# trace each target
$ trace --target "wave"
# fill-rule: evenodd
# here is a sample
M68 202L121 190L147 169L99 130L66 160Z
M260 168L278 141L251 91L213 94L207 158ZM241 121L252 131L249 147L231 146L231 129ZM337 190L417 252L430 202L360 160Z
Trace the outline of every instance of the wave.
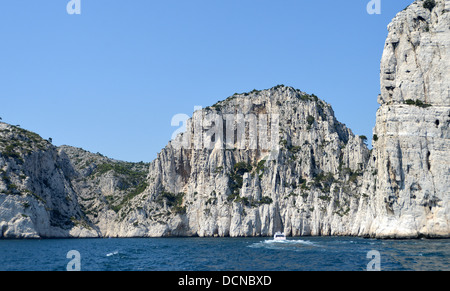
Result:
M120 252L117 251L112 252L105 255L108 257L112 256L115 255L116 255Z

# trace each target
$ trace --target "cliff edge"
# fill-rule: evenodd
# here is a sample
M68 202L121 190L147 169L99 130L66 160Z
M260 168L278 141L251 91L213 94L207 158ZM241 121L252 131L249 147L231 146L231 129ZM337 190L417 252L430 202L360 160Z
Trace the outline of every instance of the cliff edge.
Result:
M450 130L450 1L439 0L435 1L416 1L397 15L388 27L389 32L381 62L381 94L379 98L380 107L377 113L376 125L374 131L374 144L372 165L375 179L372 183L375 190L371 199L371 211L367 211L368 219L364 231L373 236L390 237L449 236L450 232L449 216L450 160Z

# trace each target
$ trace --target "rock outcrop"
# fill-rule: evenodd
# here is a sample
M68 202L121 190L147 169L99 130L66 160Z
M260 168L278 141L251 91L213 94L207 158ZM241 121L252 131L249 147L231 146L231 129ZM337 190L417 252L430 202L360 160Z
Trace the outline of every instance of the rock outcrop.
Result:
M381 105L378 111L374 135L373 160L370 169L376 174L372 184L375 190L371 199L372 209L366 223L364 232L372 236L389 237L450 236L450 226L449 192L450 186L450 129L450 1L438 0L436 1L416 1L403 11L399 13L388 27L389 32L381 62L381 95L378 100Z
M98 154L92 154L80 149L65 146L58 148L35 133L0 122L0 238L74 237L95 237L102 236L101 227L103 223L112 223L117 216L113 209L119 208L123 201L142 192L147 185L145 181L147 174L148 165L142 163L134 164L112 160Z
M381 62L381 92L373 137L373 150L366 147L367 137L354 135L344 124L337 121L331 106L314 95L281 85L265 90L234 95L210 107L196 111L188 122L187 131L170 141L151 164L122 162L69 146L55 147L37 134L0 122L0 238L77 237L242 236L270 236L280 230L291 236L314 235L345 235L388 238L425 237L449 237L450 125L450 1L418 0L397 15L388 28L389 32Z
M77 202L77 194L72 188L67 175L71 172L71 163L66 155L58 153L56 148L36 134L14 126L0 123L1 144L0 173L0 237L11 238L19 237L34 238L44 236L52 236L56 237L67 236L71 233L83 232L83 236L87 234L85 229L81 230L75 226L73 222L82 218L83 214Z
M216 236L271 236L277 231L283 231L290 235L300 235L343 234L347 232L352 213L357 210L359 196L357 190L369 156L369 151L364 143L365 139L355 135L344 125L337 121L330 106L316 97L292 88L280 85L267 90L235 95L206 109L196 111L188 126L188 131L180 135L158 154L157 159L150 164L149 187L146 192L132 200L119 214L126 213L119 229L109 231L109 235L124 235L120 231L127 228L126 235L153 236L181 235Z
M424 104L436 106L449 106L450 85L448 79L450 68L450 57L449 18L450 2L443 0L431 1L416 1L403 11L398 14L388 26L388 34L381 62L381 95L378 102L382 105L404 104L408 100L419 101ZM434 4L423 5L427 2Z

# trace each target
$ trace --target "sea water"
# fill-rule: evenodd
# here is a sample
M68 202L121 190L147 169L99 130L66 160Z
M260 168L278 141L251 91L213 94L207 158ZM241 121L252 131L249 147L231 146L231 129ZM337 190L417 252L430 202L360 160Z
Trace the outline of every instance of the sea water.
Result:
M75 262L81 271L303 271L362 271L375 267L382 271L401 270L450 270L450 240L380 240L349 237L313 237L289 238L285 241L275 241L270 238L168 238L116 239L67 239L23 240L0 240L0 270L24 270L64 271ZM72 256L75 252L79 257Z

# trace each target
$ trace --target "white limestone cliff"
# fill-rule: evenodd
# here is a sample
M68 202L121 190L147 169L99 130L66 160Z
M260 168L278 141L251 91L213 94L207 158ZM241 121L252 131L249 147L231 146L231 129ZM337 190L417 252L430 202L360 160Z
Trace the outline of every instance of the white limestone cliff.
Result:
M122 162L68 146L56 147L36 134L4 123L0 123L0 238L81 237L241 236L270 236L280 230L291 236L314 235L346 235L387 238L449 237L450 140L450 106L450 0L417 0L396 16L388 27L388 34L381 62L379 108L373 133L373 151L364 144L367 138L354 135L345 125L337 121L331 106L315 96L290 87L279 85L269 89L234 95L210 107L195 112L188 125L188 130L169 143L151 164Z
M388 27L389 31L381 63L381 95L379 99L381 106L378 111L374 136L376 140L374 144L372 170L377 173L373 186L376 190L371 197L372 211L368 219L364 232L372 236L387 237L450 236L450 224L449 192L450 184L450 128L450 1L437 0L434 7L424 8L425 1L416 1L403 11L399 13Z
M198 130L192 126L188 127L188 132L180 136L160 152L156 160L150 164L149 187L144 193L134 199L120 211L127 214L120 229L129 229L130 224L137 226L126 234L135 235L136 231L145 236L184 235L213 236L271 236L277 231L283 231L290 235L312 235L343 234L349 231L347 226L351 220L351 213L357 210L358 200L357 189L370 153L361 137L353 135L350 130L336 120L330 106L316 97L289 87L277 86L267 90L235 95L211 107L195 113L194 119L208 120L212 116L228 132L226 127L233 126L231 133L236 133L238 123L226 124L226 116L257 116L258 120L266 116L278 116L276 123L270 122L266 125L269 132L275 127L277 139L274 155L269 148L261 148L259 142L255 149L250 149L250 126L246 122L246 147L240 148L238 139L227 149L225 142L226 137L215 143L213 147L196 149L197 138L208 132L213 126L202 127ZM190 148L180 150L174 146L188 135ZM122 235L111 230L110 235Z

